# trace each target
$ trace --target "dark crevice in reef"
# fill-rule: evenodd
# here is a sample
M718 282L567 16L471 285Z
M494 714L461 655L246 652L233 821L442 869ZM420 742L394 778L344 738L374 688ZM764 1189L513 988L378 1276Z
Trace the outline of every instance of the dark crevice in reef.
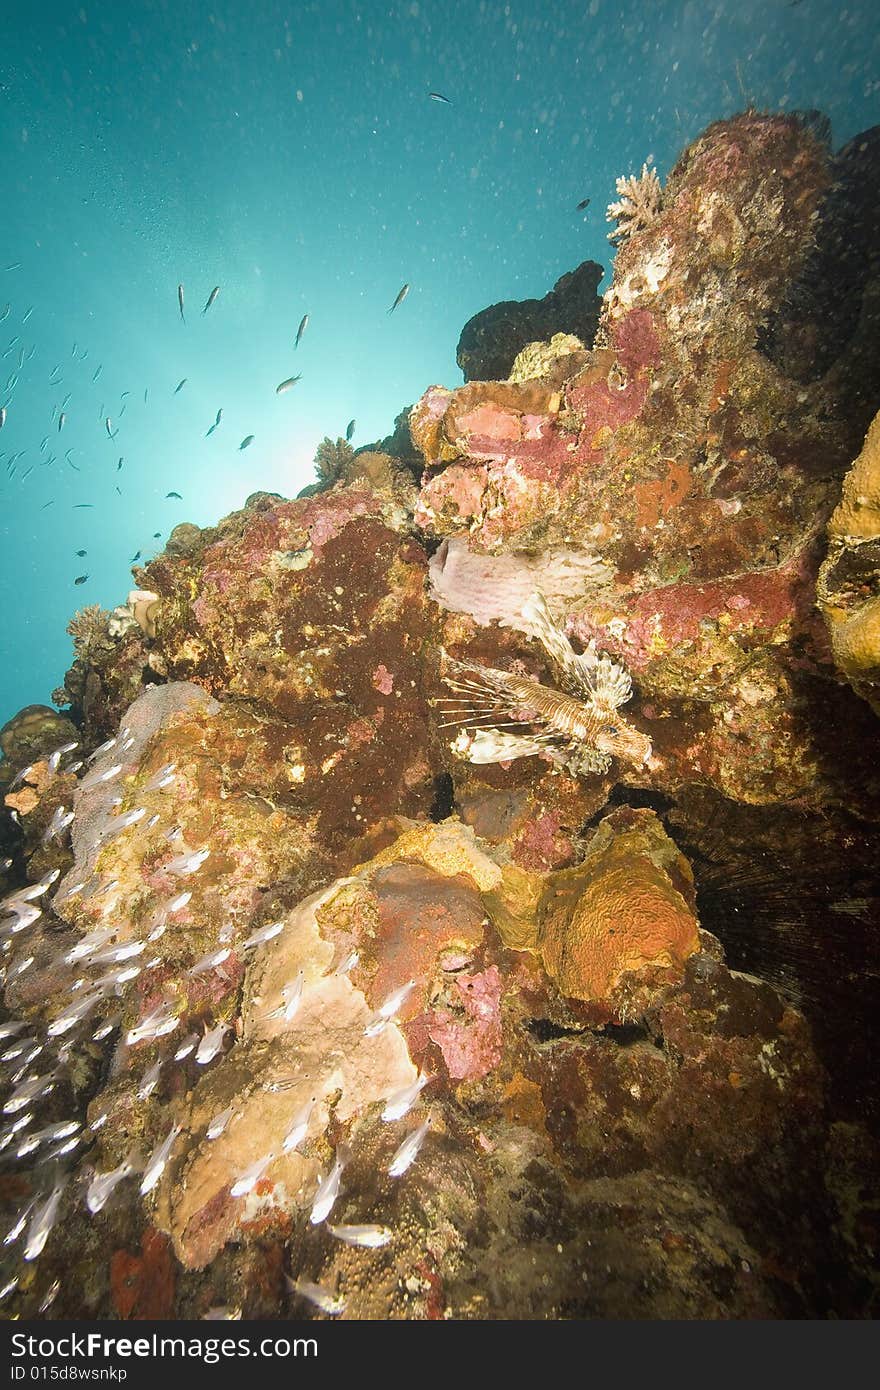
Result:
M528 1031L537 1043L545 1044L564 1039L588 1036L609 1041L623 1048L646 1042L662 1050L664 1041L655 1035L643 1021L622 1024L610 1023L595 1028L566 1026L554 1022L546 1018L536 1018L528 1021L526 1025Z
M623 1024L609 1023L600 1028L592 1030L593 1036L606 1039L623 1048L646 1042L663 1051L663 1040L652 1032L643 1021Z
M441 772L434 780L434 799L430 811L430 819L436 823L441 822L452 814L454 809L454 785L452 777L448 772Z
M581 827L579 832L582 837L595 829L610 812L621 806L626 806L635 809L647 809L653 811L663 820L675 804L672 798L662 793L646 788L636 788L618 784L612 788L607 800Z
M580 1027L568 1027L557 1024L546 1018L536 1018L529 1020L526 1024L526 1028L536 1042L540 1044L556 1041L562 1038L581 1037L587 1029Z

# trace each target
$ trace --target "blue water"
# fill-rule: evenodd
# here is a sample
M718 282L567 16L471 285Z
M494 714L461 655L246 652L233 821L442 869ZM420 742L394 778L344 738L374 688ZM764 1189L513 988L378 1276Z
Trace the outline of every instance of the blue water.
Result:
M652 155L664 177L681 150L707 123L753 103L763 109L821 108L832 118L835 148L880 118L877 29L873 4L778 0L724 4L588 0L583 3L290 3L175 0L66 4L4 6L0 56L0 314L0 354L0 394L8 418L0 434L0 723L28 702L47 703L71 658L65 624L77 607L125 601L134 552L152 555L180 520L209 525L261 488L293 495L310 480L317 442L356 419L355 446L389 434L395 415L433 383L460 384L454 353L461 327L474 312L499 299L543 295L561 274L588 257L612 266L604 213L618 175L637 171ZM393 316L386 312L405 281L412 290ZM303 380L281 397L274 386L299 371ZM293 339L305 312L311 319L297 351ZM177 283L184 285L186 324L178 314ZM215 284L221 293L207 314L200 312ZM57 412L69 392L61 433Z

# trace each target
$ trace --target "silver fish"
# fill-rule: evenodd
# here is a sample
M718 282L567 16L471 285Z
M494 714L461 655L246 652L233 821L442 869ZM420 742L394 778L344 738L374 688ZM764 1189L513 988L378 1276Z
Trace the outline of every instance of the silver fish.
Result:
M162 789L174 779L174 775L176 768L176 763L172 762L165 765L156 772L147 782L143 788L147 792Z
M43 835L41 843L45 845L58 836L71 824L74 818L74 812L58 805L46 830Z
M409 1134L396 1151L388 1168L388 1174L393 1177L398 1177L405 1173L417 1156L430 1126L430 1122L427 1118L420 1126Z
M220 292L220 286L215 286L210 293L208 298L202 311L203 316L210 309Z
M102 945L114 935L116 927L101 927L95 929L80 940L64 957L65 963L72 964L100 949Z
M145 1074L138 1088L137 1094L138 1098L143 1100L148 1098L157 1087L160 1077L164 1059L160 1058L153 1064Z
M101 1210L118 1184L135 1171L134 1165L127 1157L118 1167L105 1173L95 1172L86 1193L86 1205L90 1213L95 1214Z
M177 895L166 904L166 910L171 913L175 913L183 909L188 903L192 897L192 890L187 890Z
M177 289L178 302L181 321L185 323L184 308L184 288L183 283L179 283Z
M320 1182L315 1196L309 1219L311 1224L316 1225L325 1220L332 1210L339 1195L342 1175L348 1156L347 1150L341 1145L337 1150L330 1172Z
M284 986L281 991L282 1004L267 1015L267 1019L282 1018L285 1023L289 1023L295 1015L301 1002L304 985L304 974L301 970L294 981Z
M47 1029L48 1037L59 1037L78 1025L104 998L103 992L99 990L93 993L83 996L56 1017L49 1025Z
M6 1101L3 1107L3 1114L16 1114L27 1106L40 1095L46 1093L54 1087L54 1073L47 1073L36 1077L27 1078L20 1083Z
M295 349L298 348L300 342L309 323L309 315L307 312L301 320L297 332L294 345Z
M232 1025L223 1022L216 1024L214 1028L206 1031L199 1044L196 1054L195 1060L198 1065L205 1065L211 1061L221 1049L226 1034L230 1029Z
M178 876L187 876L196 873L212 852L208 846L199 850L190 851L175 857L162 866L165 872Z
M179 1026L180 1020L170 1009L159 1009L155 1010L126 1033L125 1038L126 1045L131 1046L147 1038L158 1038L172 1032Z
M54 1302L61 1288L61 1280L59 1276L52 1283L38 1306L38 1313L44 1314Z
M232 953L232 947L223 947L200 958L188 971L188 975L195 975L215 969L224 963Z
M21 1210L15 1222L6 1235L3 1240L4 1247L15 1243L21 1234L27 1221L28 1217L36 1204L37 1198L35 1197L30 1200Z
M312 1098L304 1105L294 1118L291 1127L284 1139L282 1147L284 1153L293 1151L303 1142L307 1135L311 1116L315 1105L315 1098Z
M323 1286L304 1279L292 1279L285 1274L286 1285L289 1291L299 1295L330 1316L337 1316L343 1312L346 1306L346 1299L340 1294L334 1294Z
M275 1157L274 1153L270 1152L255 1162L235 1181L230 1190L233 1197L238 1197L246 1195L254 1188Z
M285 923L282 920L268 925L253 932L242 944L242 949L250 949L271 939L278 935L284 928Z
M174 1061L182 1061L194 1051L199 1042L198 1034L192 1033L186 1036L174 1054Z
M164 1140L155 1148L148 1161L139 1190L142 1195L146 1195L158 1182L164 1170L172 1148L181 1131L181 1126L174 1125Z
M360 951L354 950L345 957L335 969L334 974L338 976L344 976L350 973L356 967L360 960Z
M433 1075L420 1073L415 1081L406 1086L400 1088L388 1095L381 1117L384 1122L392 1122L403 1118L413 1106L422 1090L433 1079Z
M121 773L123 769L123 764L115 764L105 770L101 771L93 771L83 778L79 785L79 790L87 790L95 786L111 781Z
M374 1249L383 1247L391 1241L393 1233L389 1228L375 1224L353 1224L336 1226L328 1223L327 1228L332 1236L350 1245Z
M43 1249L56 1220L64 1185L59 1183L52 1191L46 1201L36 1208L32 1216L22 1257L27 1261L31 1261L39 1256Z
M109 751L117 744L117 737L113 737L100 744L89 756L87 761L91 762L95 760L105 753Z
M232 1116L234 1107L230 1106L216 1115L210 1122L206 1131L206 1139L213 1140L219 1137L226 1128Z

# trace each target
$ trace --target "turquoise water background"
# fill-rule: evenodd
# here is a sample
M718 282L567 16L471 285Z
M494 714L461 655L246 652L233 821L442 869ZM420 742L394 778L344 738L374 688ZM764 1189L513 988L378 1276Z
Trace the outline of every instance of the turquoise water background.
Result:
M390 434L395 415L433 383L460 384L454 349L466 319L495 300L543 295L560 275L590 257L612 268L604 212L616 180L653 158L663 178L684 146L710 122L749 105L771 110L819 107L832 119L834 148L880 119L879 40L873 4L790 3L477 3L302 4L119 0L5 7L0 56L0 314L0 403L8 413L0 435L0 723L27 703L47 703L71 658L65 625L77 607L124 602L134 553L155 554L178 521L211 524L260 488L292 496L311 479L315 447L356 419L355 446ZM275 385L300 371L303 380L279 397ZM404 282L411 292L392 316L387 312ZM186 324L178 315L177 284L184 285ZM309 325L295 350L296 326L308 312Z

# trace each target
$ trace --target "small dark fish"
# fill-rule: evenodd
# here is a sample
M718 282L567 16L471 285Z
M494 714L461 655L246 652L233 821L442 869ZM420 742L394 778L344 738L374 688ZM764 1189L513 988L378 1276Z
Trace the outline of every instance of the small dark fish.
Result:
M88 553L86 549L76 550L76 555L81 558L85 557Z
M587 198L580 201L577 205L576 210L581 211L585 210L589 207L591 199Z
M124 494L122 494L122 490L116 484L115 489L116 491L120 496Z
M239 451L246 449L253 441L255 437L252 433L244 438L239 446Z
M93 383L97 382L102 371L102 364L99 365L93 375Z
M130 390L124 390L120 396L120 400L125 400L125 398L131 394Z
M181 321L185 323L184 310L184 287L182 283L180 283L177 288L177 292L179 307Z
M276 388L276 394L281 394L292 388L302 377L302 372L281 382Z
M69 402L71 398L72 393L67 393L67 394L61 404L61 409L64 410Z
M5 406L0 409L0 428L2 428L5 423L7 416L7 410Z
M295 349L298 347L302 337L309 323L309 315L307 312L303 317L299 325L296 336L294 345Z
M146 406L148 399L148 389L150 388L145 388L144 393L144 403Z
M58 421L58 426L57 426L59 433L63 427L66 420L66 414L62 411L59 416Z
M123 465L124 461L124 455L118 459L117 466L117 471L120 471Z
M105 420L105 427L109 438L111 439L115 438L118 433L118 430L114 431L112 425L112 419L108 416Z
M142 553L140 549L133 555L128 563L132 564L141 558Z
M4 321L9 315L11 311L11 304L7 303L5 306L3 311L0 315L0 322Z
M348 423L345 436L347 441L350 441L355 430L356 420L352 419Z
M73 451L73 447L72 447L66 451L65 456L68 462L70 462L70 456Z
M390 315L403 302L410 290L410 285L406 282L400 290L397 295L394 302L388 312Z
M188 378L183 378L178 384L174 390L174 394L177 394L182 388L185 384Z
M20 267L22 263L19 261L6 266L5 269L7 271L11 271L16 269Z
M449 98L438 92L430 92L429 95L430 99L446 104L452 104Z
M204 307L202 312L203 316L212 306L220 292L220 286L215 286L212 290Z
M42 505L41 510L44 510L53 505L54 505L54 499L53 499Z
M166 499L174 498L177 499L182 500L182 495L175 491L169 491L166 495Z
M88 580L89 576L88 574L84 574L75 578L74 583L76 585L82 585Z
M83 504L74 504L73 509L78 509L93 508L94 504L87 503Z
M33 305L27 309L20 323L24 324L28 321L33 311Z
M156 532L158 533L153 533L153 538L156 539L160 539L162 533L160 532Z

